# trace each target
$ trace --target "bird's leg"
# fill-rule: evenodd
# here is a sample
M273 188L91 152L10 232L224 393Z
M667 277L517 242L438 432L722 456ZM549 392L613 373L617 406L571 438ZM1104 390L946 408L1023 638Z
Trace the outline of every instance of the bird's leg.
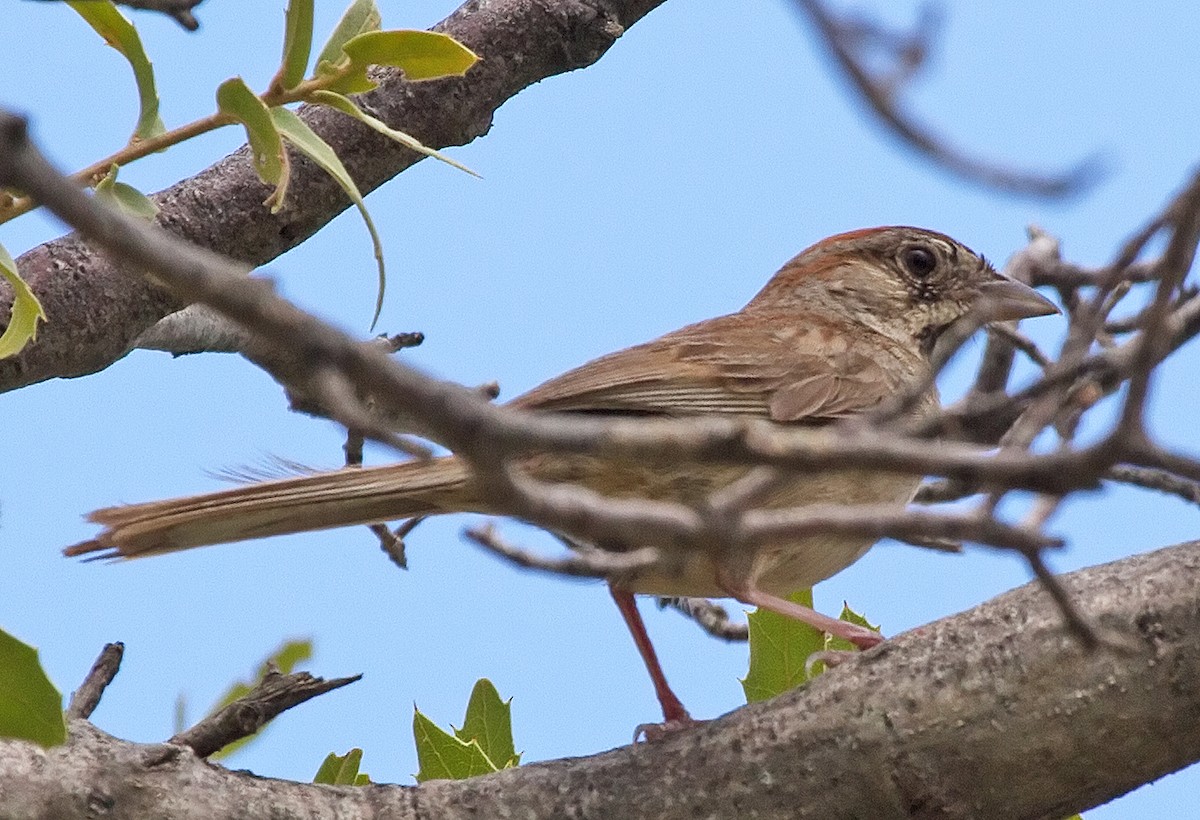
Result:
M751 582L734 582L723 574L718 577L718 582L729 595L746 604L772 611L778 614L798 620L826 633L845 639L864 651L884 641L880 634L861 626L824 615L802 605L763 591Z
M610 585L610 592L627 625L651 679L663 712L665 723L659 727L642 726L638 727L638 734L646 733L648 739L663 731L690 725L693 721L686 709L668 684L649 637L632 593Z

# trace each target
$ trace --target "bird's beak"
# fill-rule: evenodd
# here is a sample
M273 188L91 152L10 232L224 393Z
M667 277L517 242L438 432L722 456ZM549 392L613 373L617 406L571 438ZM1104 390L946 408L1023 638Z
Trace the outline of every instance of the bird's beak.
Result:
M988 322L1016 320L1055 314L1060 312L1056 305L1029 286L1008 277L998 276L996 279L983 285L981 289L982 298L978 306Z

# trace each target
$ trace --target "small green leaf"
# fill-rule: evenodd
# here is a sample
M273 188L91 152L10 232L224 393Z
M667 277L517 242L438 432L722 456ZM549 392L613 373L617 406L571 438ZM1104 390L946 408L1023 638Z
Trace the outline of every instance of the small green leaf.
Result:
M520 755L516 753L512 734L511 715L511 699L502 701L494 685L488 679L484 678L477 681L471 693L462 729L455 729L455 736L465 743L476 740L484 754L499 768L509 768L519 765Z
M7 327L0 336L0 360L14 355L23 349L27 343L35 339L38 322L46 319L45 313L39 301L25 281L19 276L15 262L4 247L0 244L0 277L7 281L13 290L13 303Z
M458 780L497 771L497 767L485 753L477 740L465 742L441 729L414 707L413 730L420 770L414 777L419 782L437 779L449 779Z
M165 132L165 127L159 115L159 101L152 66L137 32L131 22L120 13L112 2L91 0L69 0L68 4L111 46L121 53L132 67L139 95L140 109L138 121L134 134L134 139L146 139Z
M391 128L377 118L361 110L354 102L344 95L326 90L318 90L307 96L306 101L325 105L355 118L382 134L415 151L439 160L480 179L476 172L434 149L429 148L413 137L403 132Z
M159 209L155 203L135 188L125 183L117 181L118 166L113 164L108 172L94 187L95 198L136 217L151 221L157 214Z
M480 58L447 35L424 31L393 30L389 31L370 31L352 38L343 45L341 58L336 61L324 60L318 61L314 74L324 89L345 94L356 94L374 89L378 83L368 75L368 68L373 65L387 65L403 69L407 78L416 81L463 75Z
M267 184L276 186L264 204L271 205L272 213L276 213L283 207L290 174L289 164L281 136L272 118L268 108L239 76L227 80L218 87L216 97L219 110L237 119L245 128L252 153L253 164L260 179Z
M0 737L24 739L48 747L64 743L67 736L61 695L45 674L35 649L0 629Z
M280 69L272 82L272 86L278 86L285 90L292 89L302 81L305 77L312 44L313 24L313 0L289 0L285 18L285 35L283 52Z
M330 785L365 785L371 782L368 775L359 772L359 768L363 754L361 749L353 748L343 756L339 756L331 752L322 763L312 782Z
M334 151L294 113L286 108L275 107L270 112L277 129L286 140L315 162L334 178L347 194L360 212L370 234L377 264L379 282L375 310L371 325L372 329L381 312L386 283L386 278L381 240L357 186Z
M316 61L318 67L323 63L336 65L346 59L343 48L346 42L358 35L370 31L378 31L381 23L381 16L374 0L352 0L319 54Z
M449 36L435 32L413 30L368 31L352 38L344 44L343 50L350 59L350 75L358 81L366 80L366 68L371 65L385 65L400 68L407 79L415 81L462 75L480 59L475 53Z
M806 663L809 656L825 647L825 634L809 625L767 610L760 609L748 615L750 660L747 676L741 681L747 702L766 700L807 681ZM787 599L811 608L813 604L811 588L791 594Z
M842 611L839 615L839 619L871 630L876 632L880 632L880 626L869 622L866 617L854 611L844 602ZM836 651L857 651L857 647L845 639L827 635L825 649Z
M257 683L263 679L270 669L274 668L284 675L290 674L300 662L312 657L312 642L308 640L287 641L260 663L252 682L236 682L222 695L208 713L212 714L249 693ZM261 735L261 731L231 743L212 755L210 759L227 758Z

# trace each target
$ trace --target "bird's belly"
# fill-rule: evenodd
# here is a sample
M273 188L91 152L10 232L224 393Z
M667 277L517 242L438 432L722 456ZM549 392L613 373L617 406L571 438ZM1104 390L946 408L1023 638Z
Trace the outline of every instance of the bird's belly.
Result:
M708 550L664 548L660 564L613 580L619 586L633 592L666 596L725 597L729 594L718 582L718 562L727 567L749 567L749 580L765 591L782 596L826 579L859 559L877 539L868 537L820 534L792 540L782 539L758 545L754 556L729 556L726 545L712 545ZM693 506L703 504L714 490L727 486L747 473L743 466L696 465L691 469L631 464L609 464L597 471L585 456L559 474L548 476L543 463L536 470L544 480L577 481L599 492L616 497L675 501ZM759 506L780 509L820 504L842 505L896 503L899 507L911 500L920 479L910 475L855 471L831 471L788 478ZM658 545L640 544L598 545L607 548L626 549Z

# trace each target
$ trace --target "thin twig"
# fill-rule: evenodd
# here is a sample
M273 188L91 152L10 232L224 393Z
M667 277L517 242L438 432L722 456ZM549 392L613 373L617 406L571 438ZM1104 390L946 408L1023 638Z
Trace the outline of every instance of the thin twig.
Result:
M1192 504L1200 504L1200 482L1185 479L1161 469L1155 469L1124 464L1118 464L1110 468L1105 477L1110 480L1174 495Z
M748 625L744 622L730 620L728 611L722 606L708 599L688 597L661 597L657 599L660 608L674 609L692 620L708 634L716 638L732 642L741 642L748 640Z
M417 526L425 520L425 516L417 516L402 522L393 530L385 524L377 524L369 525L369 529L378 537L381 549L388 558L400 569L407 569L406 547L404 539Z
M68 717L88 719L98 705L105 690L118 672L123 655L124 644L119 641L105 645L81 685L73 694L66 712Z
M898 35L875 26L869 38L863 38L863 26L849 23L846 18L838 18L821 0L795 0L795 4L812 22L837 63L862 99L891 132L923 156L964 178L1010 193L1051 198L1062 198L1078 195L1090 188L1101 176L1102 164L1098 157L1090 157L1066 172L1058 175L1041 175L1008 168L970 157L951 145L899 106L899 93L913 71L905 69L905 61L914 50L909 44L916 42L923 51L928 49L930 18L911 35ZM893 69L874 71L869 66L865 46L882 43L886 48L892 40L891 47L885 49L900 57Z
M1063 617L1068 630L1078 639L1085 648L1091 650L1097 648L1101 642L1100 637L1090 623L1079 610L1073 597L1067 592L1058 579L1047 567L1040 552L1031 550L1025 556L1031 569L1043 587L1051 596Z
M302 672L285 675L272 668L247 694L200 721L190 728L171 737L166 743L190 747L201 758L207 757L235 741L254 734L282 712L320 695L357 681L362 675L326 680Z
M543 556L511 544L503 539L490 523L466 530L465 537L492 553L520 567L573 577L601 578L606 579L655 565L659 562L659 552L651 548L643 548L625 552L610 552L599 550L590 550L558 558Z
M988 326L987 331L990 335L1000 338L1027 356L1037 366L1044 369L1050 365L1050 360L1032 340L1006 323L997 323Z

